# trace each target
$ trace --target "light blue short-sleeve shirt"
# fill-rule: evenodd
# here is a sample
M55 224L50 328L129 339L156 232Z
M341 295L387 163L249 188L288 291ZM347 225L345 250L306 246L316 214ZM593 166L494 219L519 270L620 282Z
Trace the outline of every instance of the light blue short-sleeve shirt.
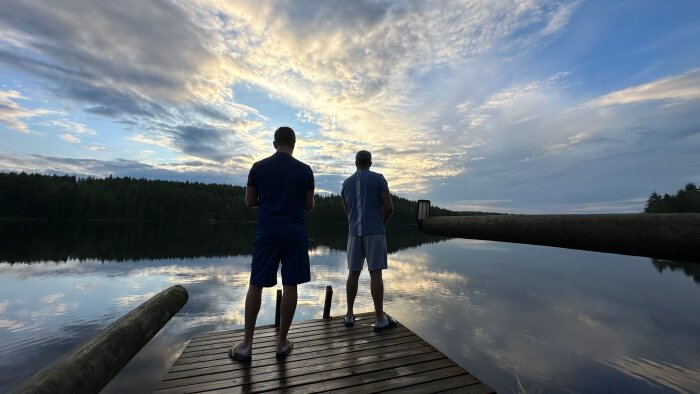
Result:
M357 170L357 171L343 182L341 195L349 209L349 215L348 219L350 236L360 236L376 234L384 234L384 230L382 206L381 193L389 190L387 182L383 175L366 169Z

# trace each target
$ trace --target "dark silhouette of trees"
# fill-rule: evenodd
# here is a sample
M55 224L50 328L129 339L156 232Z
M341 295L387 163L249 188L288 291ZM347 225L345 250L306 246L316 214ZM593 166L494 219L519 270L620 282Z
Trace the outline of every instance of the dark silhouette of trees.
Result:
M666 270L672 271L681 271L686 275L692 278L696 283L700 284L700 264L695 263L691 262L681 262L665 260L656 259L652 259L652 263L659 273L661 273Z
M241 186L141 179L127 177L121 178L110 177L102 179L90 177L65 176L18 173L0 173L0 218L14 219L68 220L166 221L171 222L202 222L255 221L257 213L255 209L248 209L244 203L245 188ZM316 208L307 217L314 222L335 223L347 223L339 195L317 196ZM417 202L393 195L395 211L391 223L415 224ZM433 206L431 214L435 216L473 214L485 214L477 212L456 212Z
M0 217L5 218L30 219L125 220L154 221L178 221L182 222L208 220L224 221L239 220L255 220L255 212L246 208L243 201L245 189L239 186L185 182L108 177L103 179L19 173L1 173L0 178Z
M696 212L700 213L700 190L694 183L688 183L684 189L681 189L674 195L665 194L662 196L655 192L652 193L648 199L645 208L645 212L650 213L681 213Z

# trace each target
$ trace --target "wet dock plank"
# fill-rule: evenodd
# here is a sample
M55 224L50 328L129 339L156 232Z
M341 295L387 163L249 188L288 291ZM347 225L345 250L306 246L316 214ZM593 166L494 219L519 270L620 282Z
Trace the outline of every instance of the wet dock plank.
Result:
M493 390L400 323L395 329L377 333L372 331L373 313L358 314L355 326L348 328L342 324L342 317L326 320L311 320L293 324L288 337L296 343L292 353L283 361L275 359L276 329L271 325L256 328L252 362L240 363L229 358L228 349L243 337L243 329L204 334L193 337L157 389L156 393L193 393L204 392L243 393L281 391L295 393L327 392L350 393L398 392L425 393L438 392L493 393Z

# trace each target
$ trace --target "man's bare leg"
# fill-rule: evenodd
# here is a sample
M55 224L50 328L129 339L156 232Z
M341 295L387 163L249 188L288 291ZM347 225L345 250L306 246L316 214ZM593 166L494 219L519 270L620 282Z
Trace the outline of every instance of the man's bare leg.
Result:
M374 302L376 318L378 324L385 321L383 309L383 301L384 289L382 275L382 269L378 269L370 271L371 283L370 285L372 297Z
M346 316L353 316L353 308L357 293L358 289L358 283L361 271L349 271L349 272L346 284L347 300L347 311Z
M283 286L283 292L280 310L280 326L277 347L277 352L283 352L288 350L287 337L290 326L292 322L297 304L298 295L297 292L297 285L292 286Z
M236 353L245 356L250 356L252 352L253 336L257 318L261 304L262 287L260 287L250 284L246 298L245 307L245 329L244 338L236 350Z

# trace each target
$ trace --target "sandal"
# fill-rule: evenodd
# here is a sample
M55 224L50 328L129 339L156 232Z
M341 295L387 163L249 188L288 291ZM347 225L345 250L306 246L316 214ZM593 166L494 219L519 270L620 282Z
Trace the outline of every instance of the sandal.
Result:
M387 316L388 323L386 325L382 326L378 326L374 325L372 329L376 332L382 331L390 329L397 327L397 322L391 318Z
M292 351L294 345L292 341L289 339L287 339L287 343L288 347L286 351L278 352L276 352L276 358L281 359L282 359L288 356Z
M236 353L236 351L238 347L241 343L240 342L236 344L236 345L229 349L229 356L233 359L240 362L247 362L251 361L251 355L245 356L247 355L242 355L238 353Z
M344 324L346 327L350 327L354 325L355 321L355 317L353 313L352 315L345 315L343 319Z

